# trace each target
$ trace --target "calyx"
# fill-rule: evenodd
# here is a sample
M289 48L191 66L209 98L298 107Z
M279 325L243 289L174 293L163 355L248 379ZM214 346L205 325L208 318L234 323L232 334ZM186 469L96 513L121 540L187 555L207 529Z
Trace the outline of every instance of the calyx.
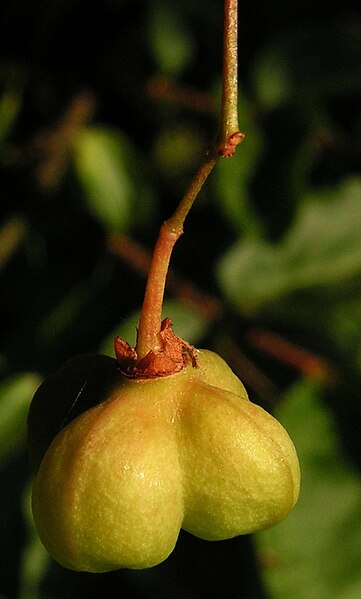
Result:
M171 320L167 317L161 322L161 329L158 335L159 347L148 352L145 357L139 360L136 349L130 346L128 342L118 336L114 341L115 354L121 372L126 376L139 379L158 378L171 375L181 371L190 363L193 367L197 367L197 351L187 341L176 335L172 329L172 325Z

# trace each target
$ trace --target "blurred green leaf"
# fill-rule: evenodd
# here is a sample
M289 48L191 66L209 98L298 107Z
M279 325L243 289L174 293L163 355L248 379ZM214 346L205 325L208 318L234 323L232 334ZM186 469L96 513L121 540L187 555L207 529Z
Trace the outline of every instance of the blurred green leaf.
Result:
M286 520L273 528L257 535L258 548L264 565L264 579L272 599L328 599L333 596L339 599L358 599L361 595L361 481L359 475L350 466L343 455L333 417L323 403L320 391L315 384L308 381L300 381L286 395L276 414L288 431L296 446L300 459L302 474L301 495L298 503Z
M0 388L0 460L7 458L19 445L25 441L26 435L26 424L28 409L33 395L41 380L40 376L34 373L23 373L10 377L1 383Z
M327 22L322 25L305 27L292 31L289 28L283 37L275 39L271 45L261 51L254 66L253 79L258 101L264 108L271 109L290 101L298 100L304 103L308 102L313 98L318 100L322 97L346 95L361 90L361 47L360 40L361 30L359 22L354 20L343 22Z
M207 331L209 323L205 318L197 314L191 309L176 301L169 300L164 302L163 309L163 318L168 317L171 319L174 332L178 335L192 344L197 345L205 335ZM136 344L136 330L139 322L140 310L137 310L122 322L117 328L103 343L99 351L106 355L114 356L114 348L113 344L115 336L119 336L124 339L132 346Z
M143 161L133 144L122 133L100 127L89 127L83 129L79 134L74 145L74 161L77 175L82 186L90 212L110 231L122 231L127 230L129 226L149 218L152 205L150 187Z
M148 18L149 37L151 49L155 60L161 73L167 75L179 75L192 60L194 52L194 46L193 39L189 30L189 26L185 21L177 5L172 3L157 0L150 3Z
M336 189L311 193L305 198L298 215L285 238L277 245L254 240L239 241L220 261L218 267L218 279L223 290L231 302L241 310L257 309L264 304L277 300L295 291L326 286L335 286L348 281L361 273L361 212L360 208L361 180L353 179L345 182Z

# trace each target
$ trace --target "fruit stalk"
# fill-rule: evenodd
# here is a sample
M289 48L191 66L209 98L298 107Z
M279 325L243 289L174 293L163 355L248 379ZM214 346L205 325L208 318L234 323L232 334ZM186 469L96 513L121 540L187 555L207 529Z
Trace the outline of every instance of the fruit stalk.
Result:
M163 300L167 274L170 260L174 245L182 234L184 221L204 182L216 163L218 156L213 152L209 152L193 179L174 214L162 224L153 254L149 271L143 304L139 322L136 349L139 362L151 351L158 351L160 347L159 333L161 329L162 311Z
M138 329L136 348L135 347L138 365L150 352L157 353L161 348L161 341L160 336L162 316L162 307L167 274L171 255L174 245L183 232L184 221L205 181L215 165L220 156L228 157L234 155L235 147L244 139L244 134L238 130L237 81L238 62L237 57L237 12L238 4L237 0L224 0L224 49L222 95L220 129L217 140L208 151L205 158L194 177L173 215L162 224L151 262Z
M235 146L243 140L244 136L239 130L238 119L238 0L225 0L224 5L224 25L223 48L223 69L220 129L217 143L218 153L222 156L228 157L233 155L235 150Z

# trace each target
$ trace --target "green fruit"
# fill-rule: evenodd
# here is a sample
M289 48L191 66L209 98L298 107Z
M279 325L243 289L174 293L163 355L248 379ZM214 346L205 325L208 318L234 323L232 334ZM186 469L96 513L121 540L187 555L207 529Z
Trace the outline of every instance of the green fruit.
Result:
M212 352L201 350L198 354L198 369L190 365L174 375L155 379L131 379L118 373L117 380L103 401L78 416L63 428L53 440L45 454L36 477L33 493L33 514L38 531L44 545L59 563L70 569L100 572L121 568L147 568L162 562L173 550L181 527L203 539L218 540L256 531L274 524L286 517L298 498L300 473L295 449L285 430L271 415L249 401L244 387L222 359Z

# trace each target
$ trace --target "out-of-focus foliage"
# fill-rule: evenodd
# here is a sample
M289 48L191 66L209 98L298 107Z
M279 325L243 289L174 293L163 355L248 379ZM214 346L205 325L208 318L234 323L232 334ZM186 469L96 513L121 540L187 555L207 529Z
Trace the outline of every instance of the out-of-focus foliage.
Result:
M223 353L239 376L247 381L251 398L277 414L289 431L300 453L303 481L300 502L285 522L253 539L247 537L209 544L181 532L176 549L164 564L144 572L122 571L96 576L66 571L55 564L42 548L32 524L29 491L33 475L25 446L27 408L37 385L75 354L100 352L112 355L113 336L120 335L133 343L144 290L147 260L162 221L172 213L218 128L222 56L222 0L109 0L90 3L74 0L22 2L3 2L0 9L0 465L0 595L2 599L195 598L215 596L227 599L357 599L361 593L360 501L361 351L361 140L360 17L356 0L332 8L319 0L301 3L239 2L239 48L240 128L246 135L234 158L220 161L198 198L175 250L163 316L171 316L176 332L196 345Z
M91 127L82 129L75 141L74 152L74 161L78 178L84 190L84 195L89 207L90 212L110 231L123 231L143 220L149 219L152 205L152 197L142 157L125 137L108 129Z
M348 464L343 454L335 422L323 402L323 395L314 383L302 381L297 383L286 393L277 415L289 432L297 446L303 473L302 491L297 507L287 520L276 527L257 535L261 558L264 562L265 575L274 596L283 599L287 599L291 596L297 599L335 596L341 599L358 599L361 593L361 480L358 472Z
M148 39L157 68L161 74L173 76L179 76L191 62L193 58L195 46L195 41L191 31L190 23L180 5L170 4L165 0L156 0L148 6Z
M360 22L347 19L336 21L331 17L325 28L315 25L306 27L298 26L287 31L275 42L264 48L260 53L254 72L254 83L258 99L261 105L268 109L273 109L280 105L305 97L309 100L318 102L322 99L334 96L343 96L348 93L359 92L361 84L361 76L359 66L361 59L361 48L360 44L361 28Z
M312 192L308 197L302 198L296 218L281 241L273 245L264 241L241 240L222 257L219 268L220 286L224 289L230 300L241 312L249 310L261 310L264 305L279 301L291 294L310 289L317 293L320 288L327 288L334 302L336 291L346 282L361 278L361 242L360 238L361 224L360 200L361 196L361 179L344 181L339 188L326 191Z
M31 397L39 385L41 381L40 377L31 373L22 373L8 378L0 384L0 411L1 415L0 428L0 462L6 458L18 449L19 444L23 443L26 436L26 420Z

